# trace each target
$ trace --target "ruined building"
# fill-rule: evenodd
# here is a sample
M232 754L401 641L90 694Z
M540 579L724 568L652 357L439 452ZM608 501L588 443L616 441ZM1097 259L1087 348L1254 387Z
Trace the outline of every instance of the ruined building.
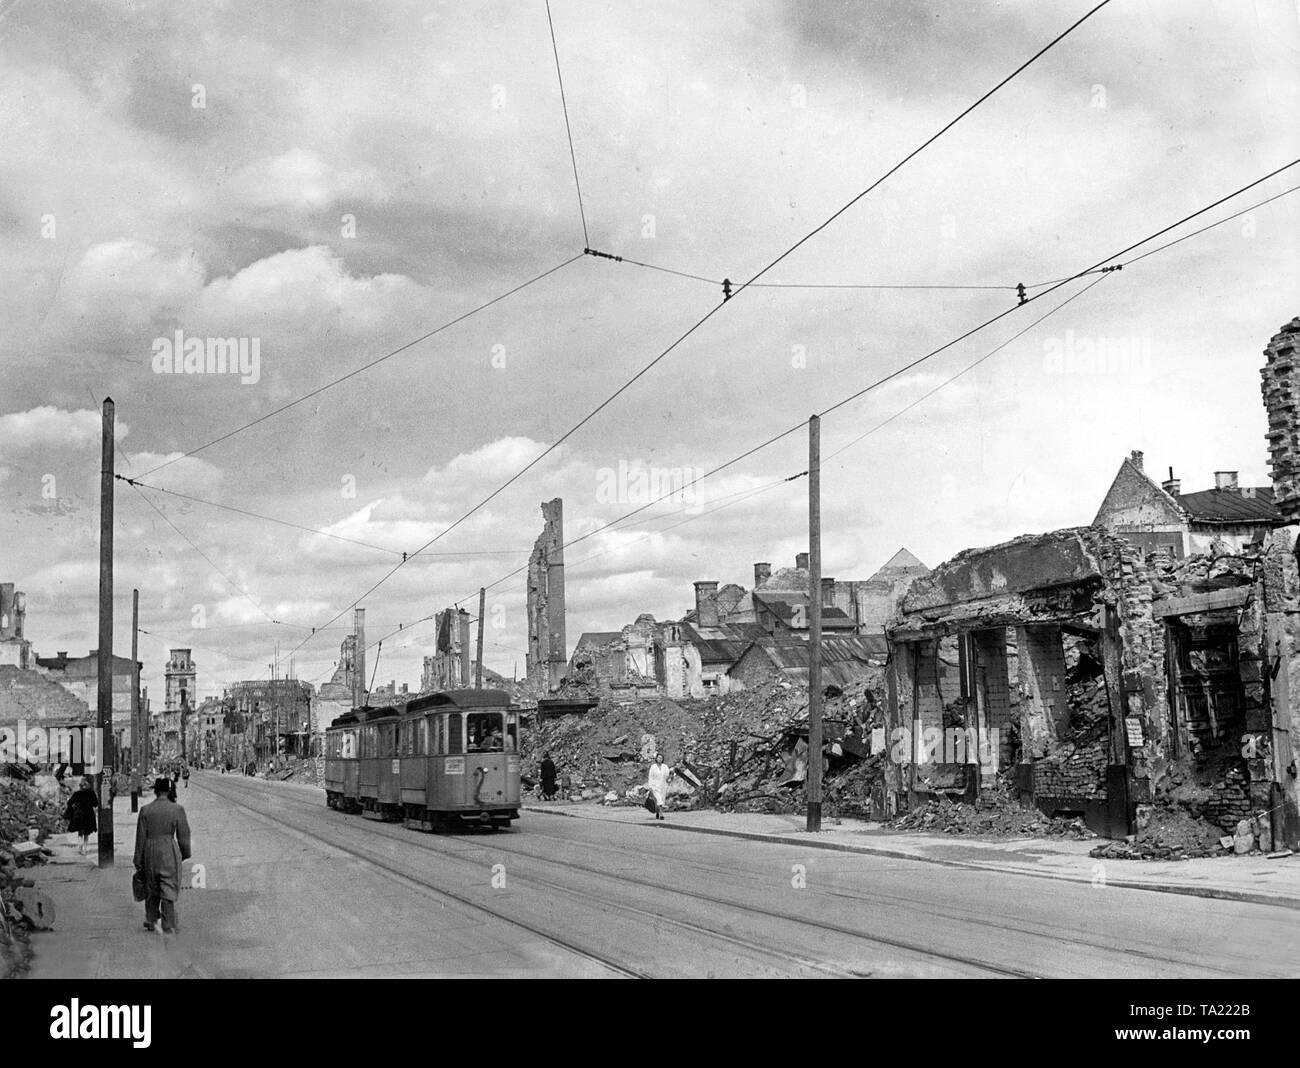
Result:
M765 634L777 638L808 635L809 582L808 553L797 553L793 567L774 570L769 562L754 563L752 591L733 583L720 586L716 581L696 582L696 609L683 618L687 622L707 625L757 623ZM912 580L929 570L904 547L867 580L841 580L824 576L821 581L822 624L825 633L881 635L898 598Z
M928 794L958 789L975 796L999 774L1012 775L1019 795L1049 814L1081 816L1097 831L1115 837L1143 830L1155 804L1177 805L1227 834L1242 820L1264 813L1274 841L1294 846L1300 838L1296 788L1289 675L1300 673L1288 650L1300 621L1294 541L1289 531L1277 531L1245 552L1177 560L1166 554L1146 557L1130 542L1096 527L1068 529L960 554L911 586L890 629L889 727L908 739L886 773L896 806L905 807Z
M452 607L436 613L435 620L437 637L434 656L424 658L420 692L474 687L475 678L471 656L470 633L470 614L463 609Z
M566 671L565 603L563 549L563 499L557 498L542 504L544 527L536 541L529 561L527 586L528 639L526 669L528 681L541 692L549 693L558 689Z
M25 637L26 598L24 593L15 589L14 583L0 583L0 664L7 664L23 670L35 668L31 644Z
M962 553L911 584L887 630L890 649L887 712L896 745L885 772L888 807L904 808L933 793L959 791L973 798L998 778L1048 814L1081 816L1096 830L1112 836L1140 833L1160 813L1179 812L1227 835L1243 820L1254 820L1263 847L1300 847L1296 754L1300 749L1300 585L1295 524L1300 518L1300 384L1295 365L1300 319L1294 319L1269 341L1262 375L1274 485L1242 489L1233 472L1217 472L1214 490L1184 495L1174 478L1158 486L1144 473L1141 452L1124 461L1093 527L1063 530Z
M1209 551L1237 551L1247 545L1262 542L1268 532L1286 522L1274 503L1272 487L1240 486L1236 471L1215 471L1215 488L1183 494L1180 481L1170 468L1169 478L1158 485L1145 473L1143 453L1135 450L1122 463L1092 524L1121 535L1147 553L1163 549L1180 558Z

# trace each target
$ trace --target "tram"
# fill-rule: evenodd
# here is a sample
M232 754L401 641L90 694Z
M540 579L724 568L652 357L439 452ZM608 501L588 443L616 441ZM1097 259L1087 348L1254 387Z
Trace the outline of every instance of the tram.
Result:
M496 830L518 818L520 801L519 719L505 691L483 689L439 691L387 706L358 708L335 719L326 732L325 783L328 807L345 812L359 812L371 818L397 820L432 830L470 823Z

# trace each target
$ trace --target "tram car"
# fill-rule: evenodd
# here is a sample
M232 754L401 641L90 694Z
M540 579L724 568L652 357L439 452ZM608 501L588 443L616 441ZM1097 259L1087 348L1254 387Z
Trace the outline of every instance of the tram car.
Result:
M520 791L519 719L506 692L484 689L440 691L383 707L358 708L335 719L326 732L325 783L328 807L384 820L399 820L431 830L470 823L495 830L519 817Z

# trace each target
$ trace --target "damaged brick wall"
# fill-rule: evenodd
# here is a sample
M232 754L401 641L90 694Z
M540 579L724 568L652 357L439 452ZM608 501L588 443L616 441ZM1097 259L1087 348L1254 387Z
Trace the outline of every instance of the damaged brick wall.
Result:
M1300 370L1297 366L1297 347L1300 342L1300 316L1284 326L1270 341L1264 352L1266 364L1261 370L1262 383L1261 387L1269 424L1268 439L1274 491L1274 503L1290 522L1300 521Z

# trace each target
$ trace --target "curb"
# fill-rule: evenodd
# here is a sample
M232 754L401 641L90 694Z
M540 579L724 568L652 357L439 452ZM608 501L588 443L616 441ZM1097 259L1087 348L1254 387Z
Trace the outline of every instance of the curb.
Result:
M855 845L758 832L736 831L719 828L666 823L649 825L661 830L671 830L840 852L879 856L962 869L990 871L1027 877L1091 885L1092 880L1087 877L1052 873L1010 865L928 857L884 847ZM1146 883L1108 879L1104 885L1111 887L1256 904L1300 911L1300 898L1225 889L1168 883ZM592 822L621 823L626 821L605 819L599 816L521 805L521 811Z

